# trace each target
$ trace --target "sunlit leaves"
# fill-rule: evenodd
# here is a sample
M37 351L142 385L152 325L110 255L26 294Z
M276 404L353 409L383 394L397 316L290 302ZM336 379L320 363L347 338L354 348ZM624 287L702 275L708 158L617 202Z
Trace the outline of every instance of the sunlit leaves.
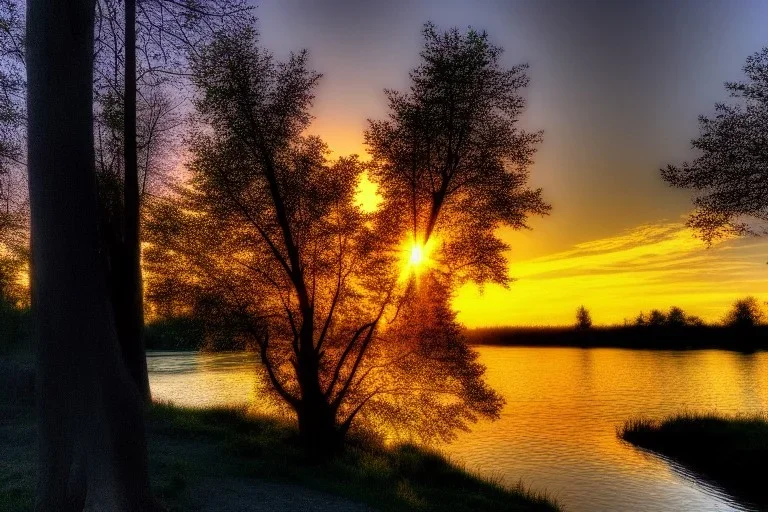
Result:
M487 219L471 209L453 218L466 233L454 235L446 247L437 235L422 249L418 282L402 274L404 240L408 240L408 200L396 180L378 182L384 201L376 211L363 212L358 202L358 184L370 167L352 156L331 161L323 140L306 134L314 88L320 76L307 67L307 53L301 51L282 63L257 45L255 30L225 32L192 57L197 115L203 123L190 138L190 186L178 188L173 199L152 201L147 226L149 247L145 250L151 294L158 303L211 318L208 323L227 322L260 349L267 394L298 412L306 398L299 378L306 378L307 361L318 366L314 376L341 432L345 432L354 420L367 426L403 429L429 439L448 438L479 416L495 417L502 402L482 381L483 368L462 338L449 303L451 286L431 264L432 250L484 260L468 263L477 279L498 278L504 260L494 261L498 240L492 237L471 247L490 251L489 255L460 248L471 241L470 228L485 235L485 225L461 223L466 219ZM445 212L457 210L463 201L447 201ZM451 198L467 194L453 190Z
M440 32L430 23L423 30L425 42L420 65L411 72L411 87L407 93L387 91L390 112L387 120L371 121L365 135L373 160L372 176L382 190L385 202L379 213L386 224L398 223L398 228L425 243L436 233L440 233L442 253L434 255L456 279L506 284L508 279L503 251L508 248L495 236L499 227L524 228L528 216L546 214L550 208L541 198L541 191L528 188L528 168L542 133L526 133L516 126L525 103L520 91L529 83L525 64L506 69L500 63L501 49L490 44L487 35L473 30L463 33L456 29Z

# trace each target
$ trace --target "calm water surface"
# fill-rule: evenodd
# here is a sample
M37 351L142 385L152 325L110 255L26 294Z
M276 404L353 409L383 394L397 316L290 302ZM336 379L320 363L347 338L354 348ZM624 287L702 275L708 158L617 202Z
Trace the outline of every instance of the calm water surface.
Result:
M715 350L690 352L560 348L478 347L491 385L505 396L507 403L498 422L481 422L455 442L439 447L453 459L481 472L514 484L520 479L536 490L546 489L571 512L604 511L652 511L689 512L753 510L736 503L720 490L697 480L678 467L618 440L614 431L625 419L640 415L658 417L681 411L757 412L768 409L768 353L744 354ZM261 408L256 391L255 356L241 353L213 354L153 352L148 355L153 398L189 405L251 404Z

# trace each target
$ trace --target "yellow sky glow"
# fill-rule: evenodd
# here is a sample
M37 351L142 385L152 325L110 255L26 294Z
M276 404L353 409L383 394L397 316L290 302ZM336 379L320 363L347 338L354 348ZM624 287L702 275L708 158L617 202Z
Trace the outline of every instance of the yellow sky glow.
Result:
M735 299L749 294L765 300L768 289L768 243L757 239L735 239L722 242L708 249L684 224L671 222L639 226L615 236L578 244L570 249L545 256L510 263L511 274L517 279L508 289L493 285L480 289L473 285L465 285L455 296L454 306L459 312L459 320L469 327L505 325L568 325L574 323L576 307L583 304L589 309L596 324L621 324L626 319L634 319L639 312L678 306L711 322L719 321Z

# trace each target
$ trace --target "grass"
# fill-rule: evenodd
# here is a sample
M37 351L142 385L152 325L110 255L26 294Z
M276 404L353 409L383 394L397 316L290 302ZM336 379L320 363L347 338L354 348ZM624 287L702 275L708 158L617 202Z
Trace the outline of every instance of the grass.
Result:
M559 508L545 495L532 492L521 485L506 487L499 482L481 478L450 462L439 454L409 444L388 448L371 439L355 438L344 454L332 461L319 465L306 465L299 448L295 428L276 419L252 416L239 409L200 409L182 408L166 404L156 404L148 410L147 422L153 492L169 511L194 510L193 498L201 483L212 478L233 478L243 482L253 479L294 485L343 497L381 511L553 511ZM33 495L34 424L28 411L0 420L0 451L6 450L6 439L13 442L13 455L0 464L0 511L31 511Z
M768 489L765 485L765 473L768 462L768 415L741 415L727 416L714 413L704 414L683 413L660 420L633 419L626 422L617 432L620 438L640 447L656 452L672 459L725 489L736 497L750 502L762 508L768 507Z
M701 326L669 327L665 326L652 327L646 326L603 326L580 330L573 327L496 327L470 329L465 332L470 343L486 345L543 347L602 347L648 349L672 349L676 350L697 349L721 349L741 351L749 351L768 349L768 325L751 328L737 328L711 325Z

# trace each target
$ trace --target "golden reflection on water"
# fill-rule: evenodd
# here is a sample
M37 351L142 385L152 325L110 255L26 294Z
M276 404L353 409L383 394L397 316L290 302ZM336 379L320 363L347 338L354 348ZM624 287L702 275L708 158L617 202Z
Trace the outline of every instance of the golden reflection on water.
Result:
M669 465L617 439L614 430L628 418L639 416L660 417L680 411L756 412L764 409L768 395L768 383L765 378L768 362L765 354L746 355L723 351L704 351L686 352L603 349L480 347L481 361L488 366L488 382L506 397L507 403L498 422L478 424L471 433L461 435L457 442L443 448L445 452L484 473L502 476L507 483L514 483L520 478L536 489L546 489L560 498L570 511L637 510L670 511L739 510L710 488L704 492L693 482L671 469Z
M708 487L656 457L616 439L615 429L626 419L640 415L657 418L683 410L749 413L768 409L768 353L745 354L723 351L638 351L614 349L479 347L482 362L488 366L487 381L508 401L497 422L482 422L450 444L438 447L454 459L474 469L513 485L520 479L536 490L547 490L563 503L568 511L717 511L742 510L716 489ZM263 408L256 391L255 357L245 354L152 353L149 358L151 384L155 399L200 406L246 403Z

